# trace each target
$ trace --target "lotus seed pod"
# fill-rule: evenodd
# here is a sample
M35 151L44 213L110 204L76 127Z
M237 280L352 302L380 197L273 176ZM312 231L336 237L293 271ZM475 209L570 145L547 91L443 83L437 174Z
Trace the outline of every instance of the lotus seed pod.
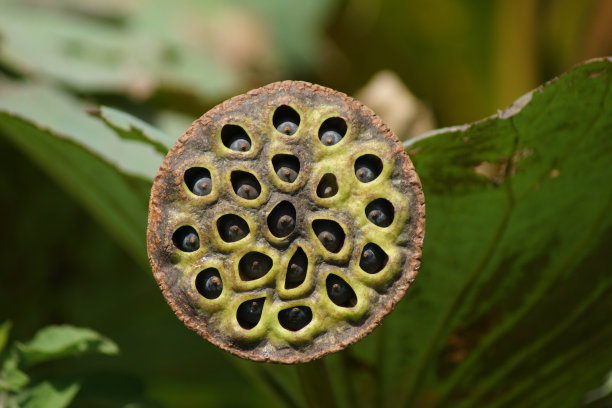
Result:
M324 87L303 82L285 81L260 88L222 103L196 120L169 152L156 177L151 194L148 233L148 252L154 275L172 309L187 326L216 345L240 357L253 360L286 363L306 362L344 348L370 333L394 307L417 276L424 233L424 200L419 179L400 142L372 111L350 97Z

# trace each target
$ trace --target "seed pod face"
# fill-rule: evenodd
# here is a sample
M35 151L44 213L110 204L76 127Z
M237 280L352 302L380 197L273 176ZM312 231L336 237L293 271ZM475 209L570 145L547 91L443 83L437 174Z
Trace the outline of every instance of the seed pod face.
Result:
M424 200L420 182L400 142L373 112L355 100L333 90L303 82L284 81L260 88L222 103L195 121L170 151L156 176L151 195L148 234L148 250L153 272L170 306L186 325L216 345L245 359L286 363L306 362L349 346L373 330L402 297L418 272L424 233Z

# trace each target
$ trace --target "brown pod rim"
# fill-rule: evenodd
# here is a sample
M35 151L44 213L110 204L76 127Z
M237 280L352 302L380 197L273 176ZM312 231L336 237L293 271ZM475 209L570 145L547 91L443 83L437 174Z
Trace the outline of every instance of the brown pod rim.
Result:
M420 265L425 226L425 203L420 180L400 141L372 110L347 95L321 86L299 81L284 81L271 84L232 98L218 105L193 122L168 153L155 178L151 192L147 238L147 249L154 276L171 308L186 326L219 347L245 359L289 364L306 362L343 349L369 334L395 306L415 279ZM308 259L305 282L287 290L283 285L288 263L299 247ZM378 156L382 164L374 181L362 183L355 176L354 161L367 154ZM361 253L370 242L382 249L387 258L381 272L367 273L360 266ZM277 155L293 155L292 169L299 162L299 169L292 182L277 178L271 159ZM341 306L334 303L328 280L331 275L346 282L357 299ZM282 134L274 128L275 114L284 105L298 122L295 134ZM326 228L335 223L342 230L334 238L344 234L339 248L326 249L315 230L319 224ZM241 238L234 242L219 231L219 219L227 214L240 217ZM222 286L220 294L204 295L198 280L203 271L216 271ZM249 252L259 252L270 268L254 278L245 278L240 265L245 263L254 268ZM286 235L272 230L278 217L271 212L281 202L295 224ZM317 196L318 181L331 172L337 182L336 191L330 199ZM337 144L326 146L320 140L319 129L327 124L345 133ZM194 194L190 174L208 174L212 187L203 195ZM241 152L227 147L235 133L248 140L251 146ZM246 312L238 311L240 305L258 299L263 307ZM236 186L255 185L248 198L241 197ZM182 239L188 239L196 250L177 249ZM175 231L182 226L196 232L187 238ZM366 207L377 200L390 204L389 215L384 206ZM390 225L375 220L380 211L390 219ZM240 323L245 319L256 319L255 325ZM290 310L295 313L288 319L282 310ZM303 322L309 310L311 319L302 327Z

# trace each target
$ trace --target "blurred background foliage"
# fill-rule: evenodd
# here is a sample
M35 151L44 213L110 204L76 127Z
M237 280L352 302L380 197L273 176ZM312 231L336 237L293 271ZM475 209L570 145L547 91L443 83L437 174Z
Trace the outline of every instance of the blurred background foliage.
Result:
M0 99L18 88L25 106L50 93L51 105L60 100L83 109L109 104L153 124L176 139L195 118L228 97L279 79L299 79L318 83L360 97L386 119L403 139L438 126L466 123L493 114L529 90L587 58L612 54L612 2L605 0L411 0L294 0L181 0L0 0ZM137 238L113 239L112 222L90 214L6 138L0 138L0 205L2 214L0 294L0 321L13 321L12 338L27 339L42 325L67 323L93 328L117 342L121 351L120 357L102 356L44 364L33 375L40 378L78 373L83 382L74 407L110 407L121 406L216 407L284 405L292 396L270 391L269 368L258 368L226 355L184 328L163 300L144 260L144 218L125 216L142 229L142 243ZM140 191L147 192L146 177L164 156L152 150L141 153L151 164L143 175L131 171L129 160L123 160L126 184ZM290 367L274 366L275 376L288 384L284 389L295 390L296 374ZM39 107L39 114L67 124L74 119L58 107ZM406 124L402 111L411 111L418 125ZM38 90L23 94L24 82ZM146 209L146 194L137 199ZM93 146L102 152L113 147ZM341 356L327 362L333 367ZM374 347L365 341L364 350Z

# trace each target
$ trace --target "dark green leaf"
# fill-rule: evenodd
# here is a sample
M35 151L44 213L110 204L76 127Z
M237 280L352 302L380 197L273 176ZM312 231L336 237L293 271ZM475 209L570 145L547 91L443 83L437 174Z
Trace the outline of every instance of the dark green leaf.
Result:
M526 406L551 407L579 405L586 392L595 388L612 365L612 325L612 280L610 256L612 241L612 59L592 60L518 100L513 106L495 116L475 124L438 131L407 146L423 184L427 209L427 228L422 267L417 281L385 323L384 354L381 360L385 382L394 386L386 391L391 406L507 407Z
M117 354L119 350L116 344L109 339L90 329L86 328L82 328L66 325L60 326L48 326L38 331L32 340L23 344L18 344L18 349L25 364L31 365L68 356L74 356L89 353L100 353L110 355Z

